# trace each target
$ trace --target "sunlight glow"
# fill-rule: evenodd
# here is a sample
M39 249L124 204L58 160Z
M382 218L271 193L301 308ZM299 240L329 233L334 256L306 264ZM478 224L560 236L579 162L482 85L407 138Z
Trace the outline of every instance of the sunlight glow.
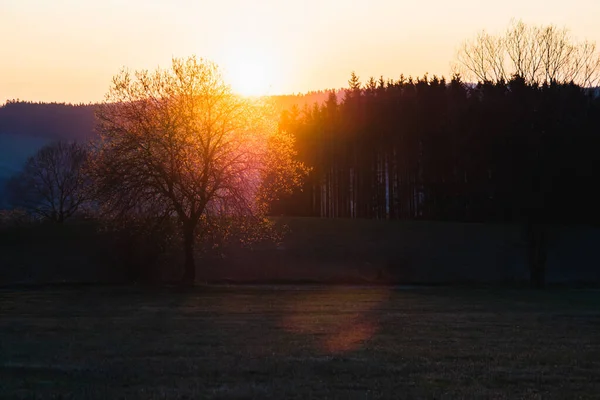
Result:
M478 0L433 0L427 3L429 12L423 12L423 2L390 0L307 0L296 2L277 0L221 0L216 2L185 0L103 0L0 0L0 37L4 38L0 66L0 104L9 99L80 102L101 101L113 76L124 66L133 69L151 69L156 66L168 67L172 57L184 57L194 54L214 61L231 75L224 77L238 93L277 95L345 87L351 71L355 71L362 81L381 76L397 79L400 75L422 76L425 72L449 78L452 72L451 64L461 43L483 29L491 33L503 32L512 17L533 25L553 24L570 28L574 37L600 43L600 0L503 0L500 6Z
M287 332L300 335L318 335L317 345L320 351L327 354L336 354L354 351L362 347L364 343L370 341L380 329L379 321L373 316L374 310L387 302L391 292L385 288L370 289L358 292L354 289L342 288L332 288L316 295L312 293L296 296L286 307L287 312L283 317L279 326ZM326 308L334 312L316 317L310 311L322 312Z
M238 49L227 58L224 70L226 80L231 86L233 91L244 96L261 96L274 94L274 89L278 79L278 72L273 58L264 52L247 49Z

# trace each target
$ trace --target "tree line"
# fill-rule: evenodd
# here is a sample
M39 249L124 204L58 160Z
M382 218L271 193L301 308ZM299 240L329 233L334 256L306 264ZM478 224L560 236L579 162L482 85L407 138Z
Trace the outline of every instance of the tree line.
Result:
M163 242L175 237L181 239L185 257L184 282L193 283L195 270L194 251L196 242L213 243L216 236L239 235L243 240L270 235L267 213L334 218L419 219L452 221L521 223L527 227L532 284L543 285L547 239L544 226L551 223L600 223L596 183L600 177L600 97L590 84L599 73L600 61L593 43L572 44L566 31L551 27L531 28L517 22L504 37L480 36L459 52L458 64L478 78L480 83L467 83L457 73L450 81L436 76L369 79L364 85L353 72L344 91L328 91L325 102L283 110L277 127L273 102L252 102L234 95L214 64L201 59L174 59L170 70L123 72L115 77L106 102L96 107L98 140L88 149L62 143L48 147L29 160L22 174L11 181L12 191L20 203L46 219L60 222L86 208L122 227L140 227L141 235ZM296 100L293 96L277 99L281 103ZM20 103L9 103L4 108L16 108ZM324 93L311 94L319 100Z
M505 35L494 36L482 33L459 49L457 63L480 82L476 84L464 82L458 73L450 80L426 76L415 78L401 76L398 80L371 77L364 85L353 72L342 100L337 92L331 92L325 103L302 108L295 107L281 114L281 129L292 132L297 138L299 156L312 170L302 190L272 206L273 213L324 217L524 222L600 222L600 215L596 206L599 199L594 183L600 178L600 100L597 89L589 86L600 73L600 58L591 42L571 43L568 31L553 27L532 27L519 22L512 24Z
M369 81L363 86L353 73L345 99L339 103L333 94L324 105L300 110L296 108L283 114L281 126L296 134L300 159L313 168L302 190L272 206L275 213L328 217L449 220L460 221L496 221L599 222L599 214L596 205L599 199L594 183L600 178L600 159L597 155L600 143L600 99L591 91L574 84L529 84L517 76L507 82L485 82L474 86L463 83L457 75L449 82L437 77L410 79Z
M512 22L504 32L492 34L484 30L478 33L474 38L464 41L458 49L453 68L465 78L474 81L505 81L516 75L522 77L529 84L539 84L555 82L572 82L584 87L592 87L600 84L600 56L595 42L588 40L579 40L573 37L570 30L553 25L528 25L519 20Z
M56 140L77 140L84 141L93 138L95 121L94 112L96 105L76 105L60 103L37 103L14 100L0 106L0 134L8 134L41 137Z
M304 166L295 160L294 139L288 134L277 130L276 118L268 104L236 95L225 82L217 65L207 60L191 57L185 59L173 59L171 68L152 71L123 71L114 77L105 102L96 107L98 138L86 144L60 141L49 144L28 160L23 170L8 182L9 196L12 203L45 220L61 224L78 214L87 214L117 232L128 232L141 237L151 245L164 246L180 241L184 263L182 283L194 284L196 270L195 251L197 245L214 243L215 239L234 237L249 242L277 235L271 222L265 218L268 203L282 193L290 193L299 183L305 171Z

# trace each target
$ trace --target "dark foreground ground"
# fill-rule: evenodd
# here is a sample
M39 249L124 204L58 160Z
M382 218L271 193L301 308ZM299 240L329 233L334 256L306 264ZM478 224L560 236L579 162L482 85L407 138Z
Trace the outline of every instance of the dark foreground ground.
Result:
M175 289L121 288L92 287L0 290L0 398L31 398L158 399L167 398L234 399L337 398L342 399L409 398L597 398L600 394L600 290L553 290L545 292L491 289L316 287L207 287L185 292Z

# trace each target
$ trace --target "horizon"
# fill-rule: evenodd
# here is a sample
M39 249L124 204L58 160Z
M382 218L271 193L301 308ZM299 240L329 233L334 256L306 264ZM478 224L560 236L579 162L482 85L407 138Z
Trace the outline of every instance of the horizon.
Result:
M0 0L0 236L0 398L166 399L313 398L596 398L600 392L600 194L595 185L600 179L600 0L409 1L391 0Z
M574 39L600 42L600 29L593 16L600 14L600 4L591 0L577 0L569 2L534 0L525 5L515 0L507 0L501 9L490 12L488 7L481 7L476 0L462 0L451 4L436 0L424 12L418 3L402 4L385 0L344 2L334 0L323 2L314 0L292 5L266 0L250 5L240 0L228 0L209 6L185 0L171 2L157 0L144 4L137 0L127 4L114 0L98 3L64 0L53 4L40 0L9 0L0 5L0 34L6 38L3 61L0 65L0 105L9 100L87 104L102 101L112 78L122 68L133 70L167 67L172 57L186 57L193 54L217 63L235 92L250 95L289 95L345 87L352 70L365 82L370 76L396 79L400 76L451 76L450 64L460 43L483 31L499 33L505 30L511 19L521 19L528 24L552 24L569 29Z

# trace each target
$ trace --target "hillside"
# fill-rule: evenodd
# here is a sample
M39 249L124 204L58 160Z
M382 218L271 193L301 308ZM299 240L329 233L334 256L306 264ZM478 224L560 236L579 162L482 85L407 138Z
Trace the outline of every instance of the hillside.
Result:
M49 137L26 135L28 134L19 134L5 133L0 135L0 209L5 208L7 205L4 196L6 181L20 169L30 155L32 155L35 151L51 141Z
M12 134L16 137L28 136L50 140L64 139L69 140L86 140L95 136L94 127L95 121L94 112L95 104L77 105L57 103L35 103L15 101L10 101L0 107L0 135ZM306 105L311 106L315 103L322 103L327 99L328 91L318 91L305 94L283 95L271 96L270 99L278 109L283 110L296 105L301 109ZM7 140L3 138L5 142L0 142L0 149L5 151L4 144ZM342 95L340 90L338 96Z
M50 103L9 102L0 108L0 209L6 206L4 196L6 180L20 169L27 159L47 143L58 140L73 140L84 141L94 137L94 105L74 105Z
M7 207L4 194L6 181L20 169L28 158L47 143L58 140L66 140L87 141L95 136L94 128L95 122L94 109L96 105L76 105L56 103L35 103L15 101L10 101L0 107L0 209ZM304 94L272 96L270 99L278 110L285 110L297 105L300 110L305 106L324 102L328 96L327 92L320 91Z
M11 134L19 136L28 136L42 138L49 140L65 139L70 140L85 140L91 138L94 134L94 105L76 105L53 103L39 103L17 102L10 101L0 108L0 135Z

